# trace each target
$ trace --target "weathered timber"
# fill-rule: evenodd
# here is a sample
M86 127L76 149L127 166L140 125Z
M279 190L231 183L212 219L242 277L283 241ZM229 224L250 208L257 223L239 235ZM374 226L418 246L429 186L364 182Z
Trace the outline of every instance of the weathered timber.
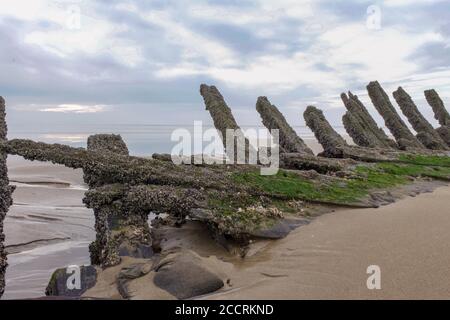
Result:
M260 115L263 123L269 131L275 129L279 130L279 141L282 151L288 153L298 153L302 154L313 155L313 152L297 134L294 130L288 123L283 115L276 106L271 104L267 98L267 97L262 96L257 99L256 108Z
M326 119L322 111L313 106L308 106L304 113L304 118L307 125L313 132L316 138L323 148L324 149L323 154L328 157L342 158L342 147L349 146L346 142L333 128Z
M439 150L417 149L411 149L406 152L405 151L383 148L368 148L348 145L343 139L331 126L324 116L322 111L310 105L305 111L304 115L306 123L314 133L317 139L324 149L325 150L322 154L327 157L342 158L346 158L364 162L402 162L402 156L412 156L422 154L444 156L448 154L444 151Z
M379 147L380 143L378 139L368 130L364 128L363 124L359 118L351 112L347 111L342 117L342 121L346 130L349 135L358 146L372 148Z
M89 206L90 202L85 200L89 207L93 208L95 219L96 240L89 247L92 264L106 267L118 264L121 260L121 256L131 256L139 258L147 258L151 256L153 252L151 248L152 244L150 231L147 220L148 212L144 208L140 210L128 211L116 204L108 203L101 206ZM120 135L108 134L98 134L89 137L87 143L87 149L92 152L103 153L107 154L112 153L124 156L128 156L129 152L127 147ZM101 178L85 172L85 181L90 184L91 188L87 195L98 189L92 189L101 183ZM104 193L97 191L101 196L106 197ZM91 185L94 180L96 185Z
M305 170L314 170L321 174L325 174L338 171L346 170L350 166L355 164L344 160L340 160L331 158L318 157L313 155L309 155L302 153L280 153L279 164L280 168L286 169ZM162 154L154 153L152 156L153 159L172 162L171 155L169 154ZM193 163L193 159L188 158L187 161L191 160L191 163ZM204 167L204 164L199 165Z
M418 138L421 143L429 149L438 150L448 150L447 144L442 139L440 135L435 131L433 127L425 118L420 112L412 99L408 93L400 86L396 91L393 92L393 95L403 113L407 118L409 122L416 132L418 133L416 137Z
M5 237L3 229L3 225L4 219L7 213L9 208L12 204L12 193L14 189L12 186L9 186L9 181L7 173L7 165L6 161L7 157L7 153L0 149L0 297L3 295L5 286L5 275L7 264L7 258L4 245ZM0 96L0 142L6 141L7 137L7 127L5 117L6 117L5 108L5 100Z
M438 120L439 124L442 126L450 126L450 115L445 106L442 100L438 94L434 89L430 89L432 90L426 90L424 93L427 101L430 106L431 106L435 116L435 119Z
M2 143L0 147L10 154L21 156L29 160L49 161L72 168L81 168L85 173L88 185L101 186L106 184L123 183L134 185L141 184L192 186L210 188L221 188L226 187L221 180L226 173L222 166L199 167L195 166L178 166L170 162L162 161L131 156L127 156L110 153L95 152L80 148L76 148L59 144L47 144L30 140L15 139ZM242 164L239 168L246 168Z
M450 114L446 109L442 100L434 89L424 91L427 102L431 106L434 113L435 118L439 123L442 126L436 129L436 130L440 136L446 143L450 148Z
M398 147L395 141L389 138L381 128L380 129L364 105L359 99L358 97L350 92L348 92L348 96L344 93L340 94L348 113L352 114L354 121L358 121L356 125L365 129L363 131L359 130L356 131L356 126L353 130L350 128L346 128L347 131L357 144L361 146L369 147L392 148L397 149ZM358 136L361 136L363 140L358 143ZM352 119L347 119L346 122L351 122Z
M384 120L387 127L395 138L400 148L404 150L409 149L423 149L425 148L415 136L411 132L398 114L390 101L389 97L377 81L368 83L367 88L368 92L373 104Z
M92 151L103 152L112 152L121 155L129 155L129 151L125 143L120 135L112 134L95 134L97 135L92 135L88 137L87 144L87 149Z
M230 108L229 108L219 90L214 86L209 86L203 83L200 87L200 93L203 97L206 108L209 111L214 123L215 128L219 131L224 145L225 151L229 158L234 160L233 163L248 163L249 159L249 151L256 151L249 148L253 148L237 123L234 118ZM245 149L239 149L239 147L245 145ZM228 150L231 146L233 144L233 150Z
M290 127L282 114L264 97L259 97L257 106L265 124L270 129L279 129L280 144L290 150L296 150L301 152L287 152L284 149L280 156L280 167L286 169L309 170L315 170L320 173L326 173L335 171L339 171L346 167L347 163L340 163L332 159L326 159L315 157L312 152L296 134L294 130ZM223 98L215 87L209 87L202 84L201 91L204 91L205 105L213 105L215 111L211 113L217 130L220 132L229 129L239 128L230 110L226 105ZM168 160L168 156L157 155L153 158ZM230 121L222 122L217 120L225 117ZM215 94L207 93L210 89ZM217 114L225 114L226 116L217 116ZM214 100L211 96L215 96ZM284 155L285 152L289 155Z
M304 155L306 154L292 153L280 153L280 168L286 169L301 170L313 170L319 173L324 174L330 174L334 172L343 171L347 170L357 164L357 162L350 159L337 159Z
M436 130L441 137L447 144L450 148L450 126L442 126L436 129Z

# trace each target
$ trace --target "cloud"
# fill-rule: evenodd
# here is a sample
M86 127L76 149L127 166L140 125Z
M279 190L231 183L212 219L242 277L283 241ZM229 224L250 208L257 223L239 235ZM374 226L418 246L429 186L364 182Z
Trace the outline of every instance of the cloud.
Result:
M445 1L447 0L385 0L384 2L383 0L383 5L389 7L413 6L417 6L417 5L421 6L428 5L434 5L432 4L440 3Z
M366 27L367 7L374 2L368 0L272 1L268 0L164 1L160 0L144 1L135 0L123 1L4 0L0 9L0 39L2 46L0 53L0 86L9 106L25 106L36 114L59 121L74 114L83 114L92 118L119 122L128 117L136 121L173 121L167 117L176 113L181 121L188 122L205 117L202 99L198 93L198 85L204 82L218 85L241 123L260 122L254 107L256 96L267 95L299 125L302 121L299 112L307 105L313 103L330 112L333 122L341 122L338 109L343 107L338 94L350 89L365 97L365 85L376 78L389 89L401 85L412 90L415 99L423 98L421 91L433 86L445 97L450 97L450 79L447 74L450 63L449 11L444 0L410 1L398 0L377 2L382 11L381 30L371 30ZM71 14L77 14L74 5L79 8L80 28L71 25ZM114 113L110 112L107 106L114 106Z
M50 107L39 109L39 111L44 112L70 113L80 114L85 113L95 113L104 112L107 110L107 106L103 105L87 105L67 104L61 104L59 105L54 107Z

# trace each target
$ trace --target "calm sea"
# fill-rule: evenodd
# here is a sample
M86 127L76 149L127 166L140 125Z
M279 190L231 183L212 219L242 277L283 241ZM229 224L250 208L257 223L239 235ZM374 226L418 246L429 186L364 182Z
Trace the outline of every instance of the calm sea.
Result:
M60 128L54 130L44 127L41 129L29 131L25 130L16 130L10 127L9 138L31 139L48 143L58 143L65 144L76 147L85 147L88 136L93 134L104 133L111 133L120 134L125 141L132 155L149 156L153 153L170 153L172 149L179 141L171 141L171 135L174 130L182 128L188 130L193 136L194 128L193 124L170 125L152 124L145 125L141 124L137 125L126 124L112 124L110 125L95 125L90 126L86 125L77 130ZM311 131L306 126L298 126L293 128L303 140L304 139L308 144L316 144L315 139ZM241 126L242 130L252 129L264 131L264 127L246 126ZM341 134L346 135L344 127L334 127ZM211 127L204 124L203 132ZM194 150L195 154L201 152L201 150ZM205 147L209 142L204 142Z

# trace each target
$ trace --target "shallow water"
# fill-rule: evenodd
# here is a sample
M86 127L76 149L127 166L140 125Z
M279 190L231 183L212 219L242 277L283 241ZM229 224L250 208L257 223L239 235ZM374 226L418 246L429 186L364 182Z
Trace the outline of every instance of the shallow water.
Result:
M82 198L86 188L82 180L82 170L73 170L61 166L38 162L30 162L17 157L8 157L9 178L19 182L11 182L17 188L13 196L14 204L10 209L4 222L5 244L8 255L8 266L6 274L6 288L2 299L17 299L41 297L45 295L45 289L52 274L55 269L72 265L90 264L88 246L95 237L93 212L82 204Z
M35 298L44 296L46 287L52 274L55 269L72 265L85 265L90 264L88 246L91 241L65 241L65 242L41 246L33 249L14 254L8 255L8 267L6 275L6 288L5 293L2 299L14 299Z

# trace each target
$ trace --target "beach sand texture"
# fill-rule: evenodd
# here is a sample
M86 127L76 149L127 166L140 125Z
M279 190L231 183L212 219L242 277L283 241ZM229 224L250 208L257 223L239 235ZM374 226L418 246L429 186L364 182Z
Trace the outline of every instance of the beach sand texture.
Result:
M319 217L309 224L294 231L284 239L270 243L265 250L253 257L248 258L231 277L235 283L235 288L227 292L212 294L207 298L222 299L394 299L450 299L450 235L448 231L450 224L450 187L441 187L433 192L403 199L393 204L376 209L360 209L344 210ZM366 283L369 276L366 272L369 265L378 265L381 270L381 290L368 290Z

